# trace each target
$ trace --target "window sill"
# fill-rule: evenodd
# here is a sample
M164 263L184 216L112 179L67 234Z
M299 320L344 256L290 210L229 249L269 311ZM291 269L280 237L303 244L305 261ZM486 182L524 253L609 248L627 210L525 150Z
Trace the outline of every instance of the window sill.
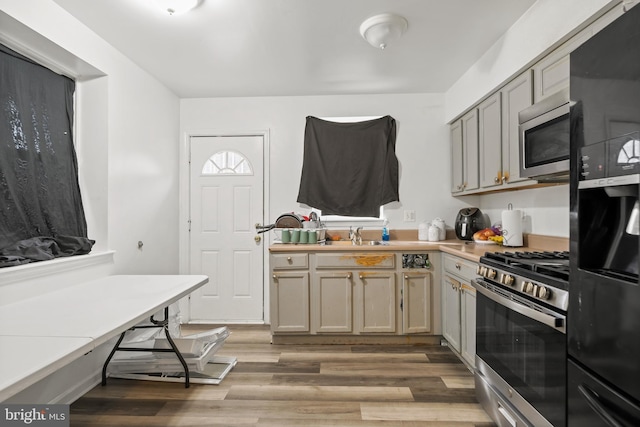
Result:
M71 271L94 265L106 264L113 263L113 256L116 251L103 251L105 252L88 253L90 254L58 258L47 261L43 261L11 267L7 267L0 269L0 284L7 285L12 283L34 279L58 273Z

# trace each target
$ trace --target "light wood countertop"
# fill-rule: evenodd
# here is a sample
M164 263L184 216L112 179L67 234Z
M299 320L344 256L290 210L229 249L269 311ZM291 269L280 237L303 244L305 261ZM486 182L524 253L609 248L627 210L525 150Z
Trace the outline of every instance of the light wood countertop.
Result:
M352 245L350 241L345 240L329 242L325 244L284 244L276 243L269 246L270 253L305 252L356 252L405 251L409 252L424 251L440 251L475 262L479 262L481 256L488 252L545 251L568 251L569 243L567 238L551 236L531 235L525 235L525 247L507 247L498 245L480 244L474 242L451 239L435 242L412 240L392 240L383 245L371 245L366 242L362 245Z

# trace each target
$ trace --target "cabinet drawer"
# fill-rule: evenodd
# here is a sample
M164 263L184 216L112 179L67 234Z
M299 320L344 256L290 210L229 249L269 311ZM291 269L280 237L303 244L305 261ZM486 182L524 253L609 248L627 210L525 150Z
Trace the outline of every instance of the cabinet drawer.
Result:
M378 269L395 268L395 254L378 252L374 253L362 253L342 252L340 253L320 253L316 254L316 268L321 269L331 268L336 269L346 268L369 269Z
M443 256L444 262L444 270L449 273L450 273L467 280L470 281L477 277L476 269L478 265L470 261L465 260L455 257L446 255Z
M290 254L273 254L271 258L271 265L272 269L276 270L287 269L308 269L308 253L292 253Z

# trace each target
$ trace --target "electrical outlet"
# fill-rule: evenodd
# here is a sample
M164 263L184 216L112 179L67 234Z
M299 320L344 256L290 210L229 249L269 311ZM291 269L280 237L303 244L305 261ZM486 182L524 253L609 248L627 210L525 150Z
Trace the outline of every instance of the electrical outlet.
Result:
M415 210L404 210L404 221L407 222L415 222L416 218L416 215Z

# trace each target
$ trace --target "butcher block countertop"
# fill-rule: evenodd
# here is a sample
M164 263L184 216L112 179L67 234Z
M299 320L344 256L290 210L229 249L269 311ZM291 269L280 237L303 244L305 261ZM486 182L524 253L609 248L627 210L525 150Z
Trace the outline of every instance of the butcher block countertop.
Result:
M352 245L350 241L346 239L317 244L289 244L275 243L270 246L269 250L273 253L300 252L337 252L406 251L430 251L437 250L475 262L479 262L480 257L487 252L543 251L566 251L569 247L569 238L528 234L524 236L524 247L508 247L491 244L483 244L451 238L441 241L435 242L419 241L410 230L398 230L395 240L393 233L388 244L370 245L365 234L363 245Z

